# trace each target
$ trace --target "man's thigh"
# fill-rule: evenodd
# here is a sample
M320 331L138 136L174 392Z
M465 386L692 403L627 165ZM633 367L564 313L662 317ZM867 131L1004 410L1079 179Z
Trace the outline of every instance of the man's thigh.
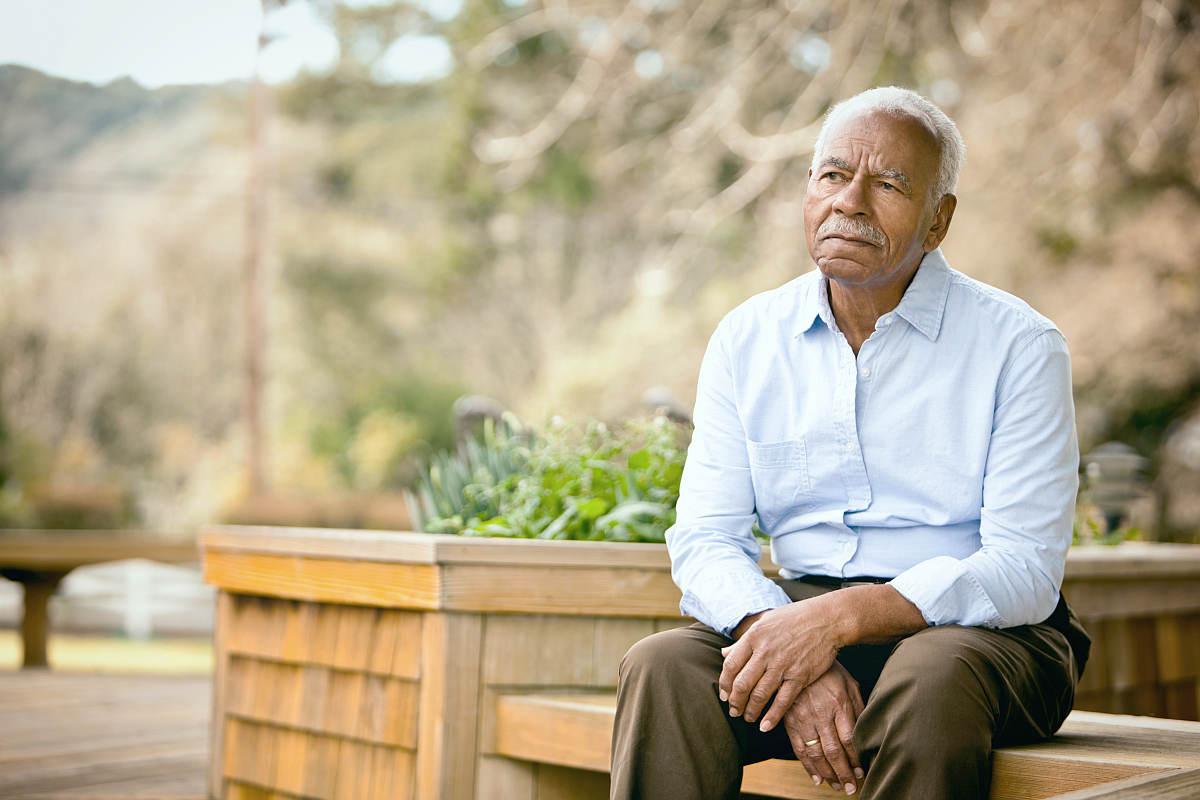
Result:
M866 716L904 717L908 725L930 726L925 730L945 729L949 737L959 728L976 730L980 736L985 729L994 745L1035 741L1052 735L1071 710L1077 677L1073 654L1063 634L1043 623L1001 630L955 626L939 626L925 629L899 642L889 656L868 699Z
M640 641L630 650L622 664L622 674L636 661L645 672L655 675L654 695L677 695L675 719L686 726L707 730L710 736L731 736L743 765L776 757L793 757L790 744L783 726L765 734L759 731L757 725L729 716L727 704L718 698L718 683L723 664L722 648L731 644L732 640L700 622L688 626L661 632ZM722 729L727 727L727 732L713 727L717 716L711 712L719 709Z

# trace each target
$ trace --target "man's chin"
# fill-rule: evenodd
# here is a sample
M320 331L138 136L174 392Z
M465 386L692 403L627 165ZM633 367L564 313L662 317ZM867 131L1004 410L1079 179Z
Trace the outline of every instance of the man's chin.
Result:
M827 277L834 280L843 280L849 282L858 282L874 274L875 270L872 266L851 258L847 258L843 256L834 256L825 255L813 258L819 270Z

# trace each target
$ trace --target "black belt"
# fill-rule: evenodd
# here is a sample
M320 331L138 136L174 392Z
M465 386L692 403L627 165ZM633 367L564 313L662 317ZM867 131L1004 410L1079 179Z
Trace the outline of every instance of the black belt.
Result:
M874 585L885 584L891 581L891 578L885 578L869 576L861 576L846 578L840 578L818 575L804 575L794 579L801 582L832 589L840 589L863 585Z

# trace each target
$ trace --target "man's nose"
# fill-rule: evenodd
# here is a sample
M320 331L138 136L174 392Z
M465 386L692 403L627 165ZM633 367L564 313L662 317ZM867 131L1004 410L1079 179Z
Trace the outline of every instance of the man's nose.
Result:
M864 214L867 210L866 205L865 181L860 176L856 176L844 184L833 198L833 208L836 212L848 215Z

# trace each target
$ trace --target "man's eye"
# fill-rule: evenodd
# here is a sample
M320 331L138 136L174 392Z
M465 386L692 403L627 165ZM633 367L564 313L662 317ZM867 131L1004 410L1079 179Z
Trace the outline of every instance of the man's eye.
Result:
M837 180L841 177L839 173L833 172L829 172L822 175L823 179L830 180Z
M881 182L881 187L886 190L892 191L896 191L897 187L890 183L886 182Z

